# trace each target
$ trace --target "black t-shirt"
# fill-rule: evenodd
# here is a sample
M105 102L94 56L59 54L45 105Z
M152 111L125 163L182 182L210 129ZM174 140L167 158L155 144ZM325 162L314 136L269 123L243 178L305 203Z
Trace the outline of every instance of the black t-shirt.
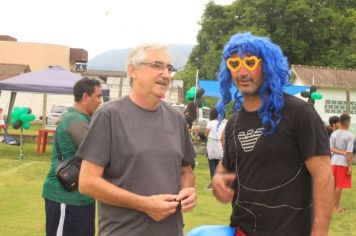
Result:
M305 160L311 156L324 155L330 155L329 139L321 119L312 106L301 100L285 93L284 98L285 105L281 115L281 121L277 128L277 132L270 136L263 135L263 128L257 112L248 112L242 108L240 112L229 119L225 129L226 143L223 161L224 167L231 171L237 172L238 180L234 182L235 193L231 218L231 225L240 227L249 235L310 235L312 202L311 177L304 164Z

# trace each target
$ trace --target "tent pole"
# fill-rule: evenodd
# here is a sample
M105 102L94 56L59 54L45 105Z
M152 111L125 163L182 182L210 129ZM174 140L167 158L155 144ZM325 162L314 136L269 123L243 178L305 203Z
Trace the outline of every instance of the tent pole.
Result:
M10 101L7 115L7 119L6 123L7 127L11 124L11 117L10 115L13 109L17 93L18 92L11 92L10 99Z
M43 107L42 122L42 128L44 129L46 125L47 121L47 94L44 94L43 99Z

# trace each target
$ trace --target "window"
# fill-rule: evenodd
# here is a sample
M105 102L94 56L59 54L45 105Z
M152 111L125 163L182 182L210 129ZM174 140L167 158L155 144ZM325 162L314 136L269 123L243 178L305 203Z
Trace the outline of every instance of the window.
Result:
M346 103L345 101L337 100L325 100L324 111L326 113L332 113L341 114L346 111ZM356 114L356 102L352 101L350 103L350 114Z

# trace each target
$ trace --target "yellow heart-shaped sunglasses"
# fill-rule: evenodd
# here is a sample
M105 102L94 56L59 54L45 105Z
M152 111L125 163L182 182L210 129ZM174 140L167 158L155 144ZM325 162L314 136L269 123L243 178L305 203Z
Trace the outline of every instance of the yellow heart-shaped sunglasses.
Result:
M255 56L249 56L251 57L246 57L243 59L242 59L238 57L232 58L228 58L226 62L226 64L228 68L231 72L235 72L239 70L240 69L242 64L244 65L247 70L251 71L255 70L261 60Z

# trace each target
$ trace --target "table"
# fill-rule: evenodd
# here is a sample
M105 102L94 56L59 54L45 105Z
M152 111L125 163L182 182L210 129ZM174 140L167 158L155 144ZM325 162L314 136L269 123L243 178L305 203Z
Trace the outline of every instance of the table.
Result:
M54 129L42 128L38 131L37 148L37 154L39 154L41 149L41 144L42 146L42 153L45 153L46 149L46 148L48 133L56 133L56 130Z

